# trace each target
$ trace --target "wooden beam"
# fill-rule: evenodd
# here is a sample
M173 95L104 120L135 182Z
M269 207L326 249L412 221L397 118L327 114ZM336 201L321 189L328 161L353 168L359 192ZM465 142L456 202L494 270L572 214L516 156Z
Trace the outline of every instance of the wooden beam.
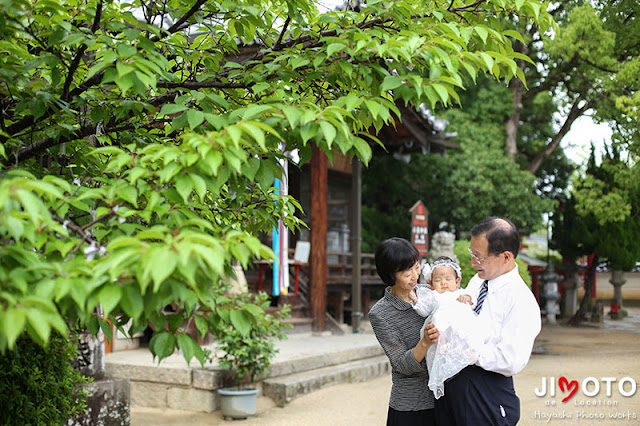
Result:
M328 272L327 263L327 223L328 159L323 151L322 151L313 143L312 148L310 186L310 241L311 245L310 252L310 296L311 312L313 319L313 330L317 332L324 331L324 327L326 307L326 285Z

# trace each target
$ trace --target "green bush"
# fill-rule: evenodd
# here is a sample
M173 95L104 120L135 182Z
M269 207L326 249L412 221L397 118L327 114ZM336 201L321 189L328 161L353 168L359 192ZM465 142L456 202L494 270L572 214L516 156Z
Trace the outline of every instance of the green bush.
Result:
M286 338L285 329L292 326L282 321L290 316L290 307L286 305L272 314L268 313L269 301L265 293L257 294L243 294L236 296L236 302L241 306L252 306L250 316L244 311L237 310L230 313L231 318L229 322L222 326L215 337L222 352L217 355L220 367L230 372L233 381L232 385L240 390L244 384L254 388L256 380L263 378L269 373L271 362L279 350L276 346L277 340Z
M77 346L67 339L59 335L52 335L46 347L42 347L27 337L19 337L13 350L0 355L0 425L55 425L66 424L68 419L85 411L87 392L85 385L91 381L72 367L70 363L77 355Z
M476 273L475 269L471 264L471 256L468 250L470 244L470 240L456 240L454 244L454 253L457 257L460 263L462 274L461 288L466 288L469 281ZM532 280L526 265L522 261L520 258L516 258L516 262L521 276L529 288L531 288Z

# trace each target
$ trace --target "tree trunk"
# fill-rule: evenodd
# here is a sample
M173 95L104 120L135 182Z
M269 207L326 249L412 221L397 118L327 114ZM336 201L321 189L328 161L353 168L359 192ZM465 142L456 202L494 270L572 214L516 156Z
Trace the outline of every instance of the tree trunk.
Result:
M517 153L517 133L519 128L521 112L523 107L523 94L525 90L523 82L517 78L512 78L509 84L510 91L512 92L513 112L506 122L505 125L507 135L505 143L506 156L513 162L515 162ZM518 42L515 46L515 50L523 54L528 56L530 52L529 47L525 44ZM519 68L524 71L525 67L525 63L522 59L517 59L516 62Z
M509 84L509 87L512 93L513 103L513 112L506 122L505 125L507 135L505 143L506 156L513 162L515 162L517 153L517 134L520 122L520 117L522 109L522 99L524 86L520 80L513 78Z
M586 272L585 281L586 284L585 293L581 301L580 306L578 310L573 317L569 319L568 323L572 325L578 325L584 320L587 313L589 309L589 303L591 298L594 280L595 280L596 271L596 267L598 263L598 256L594 255L592 260L589 264Z

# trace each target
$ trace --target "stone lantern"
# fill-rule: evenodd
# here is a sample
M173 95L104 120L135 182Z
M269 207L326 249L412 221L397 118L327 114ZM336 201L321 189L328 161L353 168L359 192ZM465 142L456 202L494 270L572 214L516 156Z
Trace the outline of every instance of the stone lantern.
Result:
M544 283L544 288L547 322L549 324L556 324L556 315L560 312L556 305L560 295L558 292L558 287L559 275L555 272L552 264L548 262L548 267L545 273L541 276Z
M611 278L609 281L614 287L614 301L611 306L611 312L609 313L610 317L614 319L618 319L624 317L628 315L627 311L623 309L623 300L621 290L622 285L626 284L626 280L624 277L624 271L620 270L612 270Z

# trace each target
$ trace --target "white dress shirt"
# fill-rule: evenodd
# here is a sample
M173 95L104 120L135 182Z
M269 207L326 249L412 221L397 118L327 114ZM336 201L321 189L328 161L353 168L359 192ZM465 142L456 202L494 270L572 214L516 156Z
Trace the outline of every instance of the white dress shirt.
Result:
M485 370L492 371L508 376L515 375L525 367L529 360L535 339L541 329L541 319L539 306L533 294L520 276L516 265L511 271L488 281L488 291L478 318L486 329L487 337L476 364ZM470 281L465 291L476 300L483 281L477 274Z

